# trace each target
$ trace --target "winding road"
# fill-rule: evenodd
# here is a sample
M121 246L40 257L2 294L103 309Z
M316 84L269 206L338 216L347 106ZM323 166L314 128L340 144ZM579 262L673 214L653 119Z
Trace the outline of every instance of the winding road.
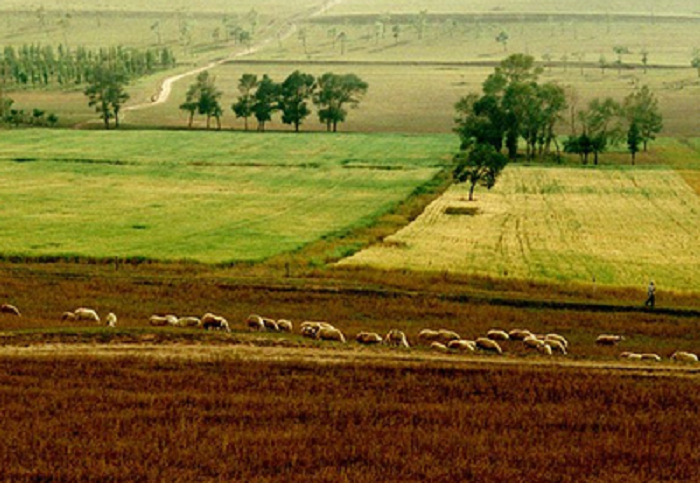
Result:
M164 103L169 99L174 84L182 79L193 76L222 64L231 60L251 55L256 53L266 47L272 42L289 38L297 30L297 24L304 21L318 16L323 14L332 8L342 3L345 0L329 0L323 2L321 6L311 11L300 14L287 21L278 33L273 36L268 36L249 48L245 50L237 52L230 56L207 63L207 64L179 74L164 79L160 86L159 90L152 98L151 102L136 104L123 108L122 120L123 122L127 112L141 110L154 107Z

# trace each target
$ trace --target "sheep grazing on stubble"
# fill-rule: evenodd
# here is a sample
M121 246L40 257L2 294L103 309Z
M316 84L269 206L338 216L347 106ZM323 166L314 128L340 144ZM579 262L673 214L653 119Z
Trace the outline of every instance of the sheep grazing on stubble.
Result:
M117 317L114 313L110 312L106 317L105 322L107 327L113 328L116 327L117 323Z
M3 304L1 305L0 306L0 313L9 314L7 315L21 316L19 309L15 306L10 304Z
M698 357L696 354L685 351L676 351L671 357L671 359L677 361L681 362L698 363Z
M563 344L560 340L554 339L545 339L543 342L545 346L551 347L552 351L557 351L561 353L562 355L566 355L567 353L567 349L564 343Z
M440 342L436 341L433 341L430 345L431 349L436 351L446 353L449 351L448 347L444 344Z
M448 343L447 346L448 349L454 350L462 352L472 352L476 350L476 342L469 340L453 340Z
M231 331L228 321L224 317L210 313L206 313L201 319L202 325L203 330L222 330L227 332Z
M264 317L262 319L264 326L265 330L272 332L279 332L280 330L278 325L276 321L272 319Z
M569 343L567 339L559 334L553 333L549 333L544 336L544 341L551 340L555 340L561 342L566 349L568 349L569 345Z
M276 321L277 325L280 332L291 333L293 332L293 323L289 320L285 319L281 319Z
M152 326L165 326L169 325L169 321L168 320L165 316L157 315L152 315L149 319L149 324Z
M185 316L183 317L179 317L177 323L178 327L197 327L201 326L201 319L197 317L193 316Z
M544 341L538 338L534 335L531 335L522 340L523 344L528 348L540 350L542 346L546 345L545 344Z
M528 337L533 336L532 332L528 330L524 329L513 329L508 332L508 334L510 339L512 340L521 341Z
M499 341L505 341L510 340L509 334L506 332L502 330L494 329L492 329L487 332L487 338L492 340Z
M438 332L438 336L437 341L445 345L449 343L450 341L455 340L460 340L461 336L455 332L450 330L444 329L440 329Z
M663 359L657 354L653 353L642 353L641 355L641 359L644 360L649 360L659 362Z
M503 352L499 344L495 341L485 337L481 337L476 339L476 344L479 349L500 354L504 353Z
M365 345L372 345L381 344L383 341L382 337L379 334L371 332L359 332L356 337L356 342Z
M74 310L74 316L76 321L90 321L100 323L100 318L95 310L87 308L82 307Z
M391 329L387 334L384 339L384 344L391 346L395 346L409 348L410 346L407 339L405 333L397 329Z
M62 314L61 319L63 321L74 321L75 319L75 315L73 312L67 311Z
M440 335L437 330L429 329L423 329L418 333L417 338L419 343L429 345L432 341L437 341Z
M334 327L330 327L320 326L316 333L315 337L317 340L332 341L346 343L346 339L342 332L338 329Z
M625 359L630 360L641 361L642 359L642 354L630 352L623 352L619 354L619 357Z
M250 331L261 331L265 330L265 325L262 317L256 314L250 314L246 320L246 325Z
M624 336L605 334L601 334L596 339L596 344L601 345L612 346L617 345L620 341L624 340Z
M300 327L300 332L301 336L307 338L316 339L316 335L319 330L320 330L320 326L316 325L305 325L307 326Z

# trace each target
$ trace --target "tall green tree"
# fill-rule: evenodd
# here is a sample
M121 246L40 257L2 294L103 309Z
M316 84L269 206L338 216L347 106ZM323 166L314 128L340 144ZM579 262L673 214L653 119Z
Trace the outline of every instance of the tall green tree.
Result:
M656 138L656 136L663 128L663 118L658 105L658 100L651 91L648 86L644 85L638 90L628 95L623 102L623 110L627 119L630 124L636 124L645 153L648 147L648 143Z
M95 108L100 117L103 121L106 129L110 129L110 122L113 118L115 128L119 128L119 114L123 105L130 98L129 94L125 91L125 87L128 83L128 79L125 73L107 64L96 64L93 69L87 86L84 91L89 100L88 105Z
M311 112L308 106L308 101L312 99L315 86L315 80L313 76L296 70L283 81L280 87L280 95L279 106L282 112L282 119L283 123L293 125L296 133L298 132L304 120Z
M621 105L613 99L608 97L602 100L596 98L590 101L587 110L579 112L579 120L582 125L583 133L590 141L591 151L594 156L594 164L597 165L599 160L599 154L603 152L611 145L618 143L623 135L623 130L620 116L621 114Z
M639 150L640 145L642 141L641 133L635 121L630 124L627 134L627 142L628 150L631 155L632 166L635 164L636 154Z
M248 119L254 114L255 98L254 96L255 90L258 86L258 79L256 74L243 74L239 80L238 85L238 89L240 94L235 103L233 103L231 107L237 118L244 118L244 123L245 131L248 131Z
M368 90L368 84L362 80L355 74L349 74L341 75L330 73L325 73L317 79L317 89L313 97L313 101L318 107L318 113L320 122L325 123L328 131L336 132L338 123L345 121L348 113L346 107L353 108L357 107L361 99Z
M188 128L192 126L193 120L195 113L206 116L206 127L210 129L211 117L215 118L217 122L217 127L220 128L220 119L223 112L220 102L222 92L215 86L215 77L210 75L206 70L197 75L196 80L188 89L185 102L179 106L180 109L189 112Z
M253 97L253 113L258 123L258 131L265 132L265 127L267 122L271 121L273 113L279 109L280 85L275 82L265 74L260 81Z
M508 163L508 159L502 154L496 151L493 146L486 144L476 144L472 149L460 151L455 157L456 165L453 171L453 178L456 183L469 183L469 201L473 201L473 193L477 185L485 186L490 190L495 184L501 173Z

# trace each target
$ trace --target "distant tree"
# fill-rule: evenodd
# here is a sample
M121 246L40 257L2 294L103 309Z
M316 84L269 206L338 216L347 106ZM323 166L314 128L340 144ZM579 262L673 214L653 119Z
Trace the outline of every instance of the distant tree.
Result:
M467 151L460 151L455 157L456 165L453 171L453 177L456 183L469 183L469 201L473 201L473 195L476 185L486 186L489 191L495 184L498 178L508 162L507 158L503 155L495 150L492 145L484 144L476 144L473 148Z
M341 50L341 55L345 55L346 50L347 34L345 31L341 31L338 35L338 37L337 37L340 42Z
M104 123L106 129L110 129L110 120L114 118L115 128L119 128L119 113L124 103L130 98L129 94L125 91L125 86L129 83L126 74L106 64L98 64L93 69L87 86L84 91L89 100L88 104L95 109Z
M643 65L644 70L643 71L646 75L648 67L648 61L649 53L646 48L643 48L641 52L640 51L641 57L641 61Z
M258 80L256 75L252 74L243 74L238 83L238 89L240 94L237 100L231 107L237 118L243 118L244 120L245 131L248 131L248 118L254 114L255 101L254 92L258 85Z
M302 43L303 49L305 55L308 55L307 45L307 41L308 33L306 27L300 27L297 33L297 36L298 40Z
M691 61L691 66L697 70L697 74L699 78L700 76L700 49L696 48L693 51Z
M658 100L650 90L646 85L640 89L628 95L623 102L623 111L630 125L636 124L645 153L648 147L648 143L656 138L656 134L660 133L663 128L663 118L658 105Z
M308 102L311 98L315 87L315 80L313 76L296 70L283 81L280 87L280 95L279 106L282 112L282 119L283 123L293 125L297 133L303 121L311 112L308 107Z
M265 125L272 119L272 115L278 108L280 93L280 86L269 77L264 74L262 78L259 82L253 98L253 113L258 123L258 131L265 131Z
M209 75L209 71L204 71L198 74L195 82L187 89L185 102L179 106L181 110L186 110L189 114L188 127L191 127L195 113L198 113L206 116L206 125L209 129L212 116L217 120L217 124L220 128L220 118L223 111L219 102L222 92L217 89L215 85L215 77Z
M50 113L47 117L46 119L49 126L51 127L55 127L59 120L55 113Z
M498 43L502 44L504 53L505 52L507 52L507 47L509 39L509 35L506 31L502 30L496 37L495 39Z
M622 133L622 126L620 122L621 105L610 97L603 100L596 98L590 102L586 111L579 112L579 120L583 128L583 133L590 141L591 152L594 154L594 164L598 165L599 154L603 152L612 144L617 144L621 137Z
M629 48L625 46L618 45L613 47L613 51L617 56L616 64L618 69L618 74L620 73L623 65L623 55L629 54L630 52Z
M157 45L161 45L161 38L160 23L161 22L157 21L150 26L152 33L153 31L156 36L157 40Z
M395 45L399 45L398 44L399 37L401 33L401 28L399 24L396 24L392 26L392 37L393 35L395 41Z
M638 127L636 122L633 121L630 125L627 134L627 143L628 149L631 155L632 165L636 164L635 163L636 154L639 150L640 145L642 141L641 133Z
M604 75L605 74L605 70L608 66L608 62L606 56L601 54L599 58L598 63L601 69L601 73Z
M357 75L353 74L340 75L331 73L325 73L317 79L317 89L313 97L313 101L318 107L318 113L320 122L325 123L328 131L336 132L338 123L344 122L347 116L347 111L346 106L353 108L357 106L368 88L368 84L360 79Z
M421 10L412 21L413 26L417 33L419 40L422 40L427 26L428 20L428 10Z
M579 65L580 70L580 74L583 75L584 71L584 66L585 52L579 51L577 52L572 53L572 55L577 61Z

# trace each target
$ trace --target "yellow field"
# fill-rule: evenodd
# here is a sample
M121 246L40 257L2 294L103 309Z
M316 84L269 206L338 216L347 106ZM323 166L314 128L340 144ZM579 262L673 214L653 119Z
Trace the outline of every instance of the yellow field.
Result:
M700 290L700 198L676 172L669 169L596 169L511 166L507 168L493 191L477 189L474 203L467 202L467 185L454 186L442 197L434 202L416 221L379 245L358 253L341 263L348 265L366 264L387 268L445 271L524 279L630 286L643 286L652 278L661 289Z

